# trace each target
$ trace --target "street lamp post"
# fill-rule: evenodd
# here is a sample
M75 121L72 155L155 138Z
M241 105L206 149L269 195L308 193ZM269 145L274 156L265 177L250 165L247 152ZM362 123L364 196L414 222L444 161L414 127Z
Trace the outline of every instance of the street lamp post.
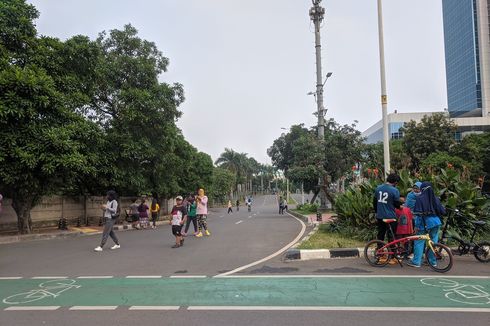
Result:
M384 168L385 176L389 174L391 169L390 166L389 138L387 111L388 102L387 97L386 84L385 67L384 44L383 27L382 0L377 0L378 16L379 45L380 59L381 86L381 98L382 110L383 132L383 140L384 162Z
M323 87L325 83L321 81L323 77L322 73L321 50L320 28L324 18L325 13L325 9L320 6L321 0L312 0L313 7L310 8L309 15L315 26L316 74L316 95L318 126L318 136L323 154L324 148L325 115L326 111L323 104ZM323 173L319 179L320 210L324 211L327 209L326 202L325 176ZM329 72L327 79L332 75Z

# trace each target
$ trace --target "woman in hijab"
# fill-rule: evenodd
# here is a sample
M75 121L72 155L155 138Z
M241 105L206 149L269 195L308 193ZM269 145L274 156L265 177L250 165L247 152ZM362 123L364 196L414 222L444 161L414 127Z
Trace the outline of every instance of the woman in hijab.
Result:
M440 216L444 215L446 212L439 199L436 197L431 183L427 182L423 182L420 186L421 192L416 198L414 211L415 217L415 230L417 235L426 234L428 233L432 241L438 243L438 234L441 224ZM414 258L407 264L412 267L420 267L425 244L425 240L416 240L414 243ZM435 266L437 262L433 254L429 252L429 263Z

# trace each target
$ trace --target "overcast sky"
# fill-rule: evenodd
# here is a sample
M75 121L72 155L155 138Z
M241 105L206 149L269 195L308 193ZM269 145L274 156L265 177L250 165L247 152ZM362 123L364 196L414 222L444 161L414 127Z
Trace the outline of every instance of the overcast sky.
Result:
M154 42L170 61L169 71L161 76L162 81L183 83L187 99L180 108L184 114L178 123L188 141L216 159L225 147L248 153L262 163L271 163L265 151L281 133L281 128L300 123L310 126L316 123L313 113L316 109L314 99L306 93L315 89L315 60L313 28L308 15L311 0L33 0L29 0L41 13L37 26L39 33L64 39L80 33L95 38L100 31L118 28L129 22L138 29L141 37ZM327 115L342 123L350 123L358 119L358 129L363 131L381 118L379 61L376 0L324 0L321 4L327 8L322 34L323 72L333 71L333 76L326 84L325 101L328 110ZM384 0L385 45L389 112L440 111L447 107L444 58L441 0Z

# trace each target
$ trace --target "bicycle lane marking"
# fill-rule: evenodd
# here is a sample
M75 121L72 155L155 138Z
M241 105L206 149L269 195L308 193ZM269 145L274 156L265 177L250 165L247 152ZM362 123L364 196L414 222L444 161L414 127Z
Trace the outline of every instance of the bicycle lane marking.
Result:
M39 288L39 280L0 280L0 292L2 296L1 309L15 306L54 307L95 307L133 306L142 307L151 306L214 307L280 307L305 307L321 307L318 309L361 309L371 308L381 310L396 307L407 309L432 309L455 308L462 311L481 308L486 312L490 312L490 304L467 304L448 299L442 288L422 284L421 278L343 277L315 278L311 277L303 278L268 277L244 278L192 278L130 279L123 278L101 279L76 279L77 288L72 288L61 293L57 297L41 295L40 299L17 305L4 303L3 299ZM471 279L453 278L458 284L477 286L486 292L490 292L490 279ZM191 295L182 288L199 288L200 290Z

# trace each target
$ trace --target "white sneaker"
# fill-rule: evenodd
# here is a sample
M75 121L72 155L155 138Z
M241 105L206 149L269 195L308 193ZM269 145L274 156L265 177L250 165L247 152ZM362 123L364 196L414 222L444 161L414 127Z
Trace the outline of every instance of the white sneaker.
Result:
M103 250L104 249L100 246L97 247L93 250L97 252L102 252Z
M122 246L116 244L109 249L113 250L118 249Z

